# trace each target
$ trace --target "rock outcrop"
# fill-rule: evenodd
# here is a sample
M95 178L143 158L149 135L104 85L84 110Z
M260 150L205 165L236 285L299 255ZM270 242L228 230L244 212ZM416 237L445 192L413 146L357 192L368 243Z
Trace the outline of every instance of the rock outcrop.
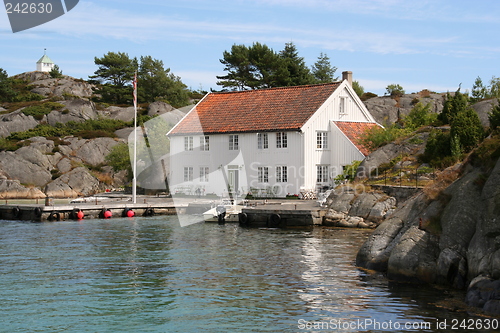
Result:
M447 93L435 94L424 91L416 94L407 94L400 97L396 97L386 96L376 97L366 100L364 103L367 108L378 123L384 125L390 125L404 118L413 108L419 101L425 105L431 103L431 111L435 113L440 113L444 107L444 103L446 99ZM498 104L498 99L492 99L479 102L472 105L473 108L478 114L483 126L488 127L489 125L488 113L491 111L492 107Z
M84 140L74 137L69 137L52 140L40 137L35 137L24 141L25 146L15 151L0 151L0 198L37 198L46 196L43 191L51 197L64 198L92 194L105 188L102 181L106 181L108 187L125 185L127 181L126 171L115 173L111 167L105 165L105 158L117 143L126 142L132 129L124 128L115 133L121 139L103 138ZM27 104L23 103L18 110L7 113L5 108L0 108L0 138L7 137L15 132L22 132L30 130L41 124L55 126L59 123L82 122L93 119L114 119L128 122L134 119L135 111L133 107L124 107L97 105L89 99L93 96L93 85L81 80L65 76L61 78L52 78L49 73L37 72L27 72L14 77L26 81L31 92L46 97L44 101ZM165 132L172 127L192 109L193 105L180 109L176 109L164 102L158 101L149 105L147 112L150 117L160 116ZM24 106L42 104L49 101L56 102L65 106L46 114L42 114L36 119L23 113Z
M23 186L17 181L10 180L4 179L0 179L0 199L42 199L47 196L39 189L35 187L27 187Z
M45 189L45 194L50 197L65 198L75 198L81 196L89 196L104 190L104 186L99 181L96 177L92 176L87 168L79 167L63 175L47 185Z
M19 110L6 114L0 115L0 138L9 136L11 133L18 132L26 131L34 128L40 123L31 116L27 116L20 110Z
M374 228L388 216L393 212L397 204L396 199L388 196L382 193L370 192L362 192L360 195L356 194L357 188L353 188L349 186L345 186L337 189L328 197L326 204L329 208L325 218L324 224L328 226L364 228Z
M76 79L68 76L64 76L61 78L52 78L49 73L37 72L27 72L14 77L28 81L33 88L31 91L38 94L48 97L51 96L55 96L73 98L90 98L93 94L92 85L83 80Z
M470 305L479 306L486 312L500 314L500 288L488 294L480 291L495 286L500 287L500 184L500 159L484 184L485 175L481 169L464 166L460 169L463 175L449 186L441 190L434 200L430 200L425 193L421 192L406 201L404 205L381 224L362 247L357 256L357 265L368 268L386 272L389 278L407 281L415 281L447 285L460 289L469 287L468 301ZM448 172L459 171L456 167Z
M423 105L430 103L432 112L439 113L442 111L446 95L447 94L433 94L425 91L417 94L407 94L400 97L382 96L369 99L364 102L367 108L375 119L380 124L393 124L408 114L418 102L425 104Z
M49 196L60 198L68 198L93 194L103 189L103 186L96 177L91 175L87 168L79 167L83 165L98 167L105 163L105 158L114 146L123 141L110 138L101 138L85 140L73 137L62 138L62 143L57 144L53 141L42 137L35 137L28 140L32 143L13 152L0 152L0 168L3 184L0 188L0 197L13 199L18 198L39 198L43 193L39 190L45 190ZM110 167L104 172L112 180L115 176ZM123 179L122 175L116 179Z

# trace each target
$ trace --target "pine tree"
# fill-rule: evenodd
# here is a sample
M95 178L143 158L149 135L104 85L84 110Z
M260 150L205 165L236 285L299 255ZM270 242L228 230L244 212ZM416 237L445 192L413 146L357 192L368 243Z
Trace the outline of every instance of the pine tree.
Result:
M119 53L109 52L101 58L95 57L95 63L98 67L93 76L90 76L91 79L95 79L95 82L102 85L98 89L97 93L101 95L103 101L121 104L130 103L132 94L132 90L131 83L138 65L137 58L131 59L126 53L118 52Z
M478 115L470 106L466 106L465 108L457 112L454 116L451 123L451 129L450 134L451 138L457 137L461 147L464 152L468 152L472 149L483 140L484 136L484 129L482 125Z
M314 83L314 77L311 73L309 69L306 65L304 59L298 55L297 47L291 42L285 44L285 48L281 51L280 51L279 55L282 61L281 65L282 67L282 75L278 84L281 86L294 86L305 85Z
M334 76L337 68L332 66L329 57L325 54L321 53L317 61L312 67L312 73L317 83L326 83L335 81L339 78Z
M13 100L17 94L15 90L13 88L13 82L12 80L4 69L0 68L0 102L9 102Z
M63 76L63 74L58 65L54 65L54 66L50 72L49 73L52 78L62 78Z
M482 79L478 76L476 79L471 92L472 97L475 101L479 101L486 98L487 94L487 89L483 84Z
M180 78L171 73L169 68L165 69L162 60L154 59L150 56L141 56L138 74L138 90L139 100L142 102L153 102L157 100L163 100L175 107L181 107L188 104L189 97L187 87L181 82Z

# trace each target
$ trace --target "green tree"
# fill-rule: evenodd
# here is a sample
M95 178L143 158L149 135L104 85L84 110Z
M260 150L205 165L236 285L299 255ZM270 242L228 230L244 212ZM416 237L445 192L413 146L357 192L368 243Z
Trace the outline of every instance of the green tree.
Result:
M132 176L132 170L128 144L124 143L120 143L112 148L110 152L105 159L108 165L112 167L115 172L118 172L123 170L127 170L129 178L133 177Z
M500 77L494 77L494 75L490 81L489 93L487 97L490 98L500 98Z
M254 43L252 47L249 48L249 59L250 63L251 79L249 82L250 87L253 89L270 88L278 86L278 76L280 72L280 57L270 48L266 44Z
M475 101L479 101L486 98L488 89L484 85L481 78L478 76L476 79L471 92L472 97Z
M493 130L497 130L495 129L500 128L500 103L496 105L489 114L489 116L490 128Z
M387 94L391 96L392 97L405 95L405 91L404 89L401 85L397 84L391 84L387 86L386 89Z
M447 97L444 103L442 112L438 115L438 119L444 124L451 124L455 115L464 110L469 106L469 100L467 95L461 93L459 88L453 96L448 92Z
M15 90L13 88L13 80L9 77L7 73L4 69L0 68L0 101L10 102L11 101L15 98L17 94Z
M292 43L287 43L284 49L278 53L274 51L266 45L256 42L252 46L238 45L234 44L229 51L223 51L223 58L219 61L225 66L223 70L228 73L223 76L217 76L218 81L217 84L228 90L241 90L304 85L325 82L330 82L336 79L334 76L337 67L332 67L327 56L322 53L313 67L312 70L307 67L303 58L299 56L296 46Z
M329 57L325 54L321 53L317 61L312 67L312 73L317 83L326 83L335 81L339 78L334 76L337 68L331 65Z
M226 89L233 90L241 90L252 89L254 80L252 72L252 66L249 54L250 52L248 47L244 45L238 45L234 44L231 48L231 51L223 51L223 58L219 61L225 66L223 71L227 71L227 74L223 76L217 76L218 82L216 83Z
M479 118L478 114L469 106L464 109L456 113L453 118L451 124L451 129L450 134L451 138L457 137L460 145L464 152L468 152L472 149L483 140L484 136L484 129Z
M140 65L138 75L138 97L141 102L153 102L157 100L163 100L175 107L181 107L187 105L189 102L189 92L186 86L181 82L180 78L171 73L169 68L165 69L162 60L154 59L150 56L140 57Z
M296 46L291 42L285 44L285 48L279 53L280 59L280 70L277 82L279 86L295 86L311 84L315 82L315 79L311 72L305 63L304 58L299 56Z
M446 157L451 155L450 137L450 133L435 129L436 130L431 131L429 137L427 141L423 158L424 161L436 166L440 164L439 162Z
M364 87L362 87L358 81L353 81L352 83L352 87L358 96L359 97L361 98L365 93Z
M62 78L63 76L62 72L59 67L58 65L54 65L54 66L50 72L49 73L52 78Z
M132 88L130 84L133 80L134 74L138 66L137 58L131 59L127 53L119 52L109 52L100 58L95 57L95 63L98 67L93 76L90 76L91 79L95 79L95 82L101 85L96 92L101 95L104 102L109 102L119 104L131 103L132 95Z
M405 127L411 130L414 130L420 127L424 126L429 125L434 122L437 118L436 114L431 112L431 107L433 105L429 103L425 105L419 101L413 108L408 115L404 118L403 122Z

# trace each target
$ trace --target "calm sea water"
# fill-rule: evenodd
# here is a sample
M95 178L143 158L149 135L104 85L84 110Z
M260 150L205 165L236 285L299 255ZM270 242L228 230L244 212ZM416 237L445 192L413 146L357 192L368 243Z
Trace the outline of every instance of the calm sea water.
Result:
M436 325L445 321L451 331L452 321L479 320L462 312L451 312L435 305L446 297L458 297L442 290L389 283L382 275L368 273L356 268L354 262L357 250L370 232L357 230L316 229L311 231L297 230L243 229L236 225L198 224L182 229L175 217L99 220L34 224L0 220L0 332L274 332L439 331ZM430 322L430 329L420 327Z

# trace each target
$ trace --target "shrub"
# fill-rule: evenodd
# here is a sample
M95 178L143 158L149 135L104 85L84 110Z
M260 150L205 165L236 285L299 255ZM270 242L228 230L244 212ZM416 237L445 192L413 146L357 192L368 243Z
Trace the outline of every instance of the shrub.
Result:
M459 144L464 152L468 152L476 146L483 140L484 136L484 129L478 116L476 112L470 107L466 108L466 109L456 113L452 120L451 125L451 138L458 140Z
M391 84L387 86L386 89L387 94L391 96L392 97L399 97L405 94L405 91L401 85L397 84Z
M488 169L492 169L496 164L500 156L500 134L495 134L485 140L481 144L471 155L471 161L473 165L478 166L482 166Z
M335 177L334 181L336 185L340 185L345 179L353 180L356 176L357 171L362 161L354 161L349 165L345 166L343 173Z
M490 129L495 130L500 127L500 103L496 106L495 106L489 114Z
M53 102L46 102L40 105L34 105L24 108L22 112L27 116L32 116L37 120L42 120L45 115L47 115L54 110L59 110L65 107L64 105L59 103Z
M365 101L372 98L378 97L378 95L371 92L367 92L365 93L359 98L363 101Z
M126 127L126 123L120 120L106 119L99 119L97 120L90 120L80 123L73 121L63 124L59 123L54 126L51 126L47 124L41 124L30 130L23 132L14 132L6 139L15 141L28 139L36 136L47 137L62 137L76 135L86 138L107 137L115 137L114 131Z
M419 101L413 108L407 116L403 120L405 128L410 130L414 130L422 126L426 126L434 123L437 119L437 114L430 112L431 106L431 102L425 105Z
M116 172L124 170L128 170L130 175L132 174L131 169L131 163L130 158L129 149L128 144L122 143L113 147L110 153L106 156L105 160L113 169Z
M402 128L395 124L392 125L384 128L380 127L373 127L361 135L359 143L368 148L372 149L372 150L394 141L409 134L409 130Z
M82 131L75 133L75 136L77 136L83 139L92 139L102 137L108 137L112 138L116 137L116 134L102 130L85 130L87 131Z
M0 151L14 151L20 148L20 147L15 141L6 139L4 138L0 138Z
M433 130L430 134L426 146L425 151L422 157L422 161L431 164L432 166L439 167L443 165L442 159L451 155L450 137L450 133L439 130Z

